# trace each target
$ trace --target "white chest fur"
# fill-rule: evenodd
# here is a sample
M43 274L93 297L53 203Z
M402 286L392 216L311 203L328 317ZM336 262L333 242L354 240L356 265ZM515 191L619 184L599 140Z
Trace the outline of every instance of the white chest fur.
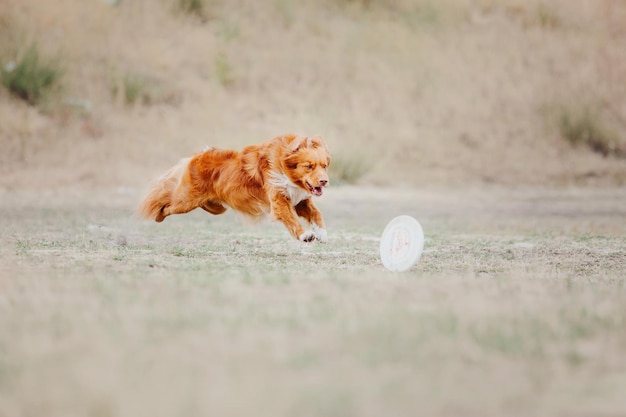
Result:
M297 186L292 182L283 174L274 172L271 176L270 183L274 186L280 188L283 194L290 198L292 205L295 206L304 200L311 197L311 194L307 191Z

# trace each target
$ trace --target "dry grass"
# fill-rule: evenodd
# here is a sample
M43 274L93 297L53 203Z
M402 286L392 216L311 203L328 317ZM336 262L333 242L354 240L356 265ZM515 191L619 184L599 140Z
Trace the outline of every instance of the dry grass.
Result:
M546 110L591 102L600 121L609 120L616 140L623 144L626 121L626 4L617 0L399 0L154 1L0 0L0 63L35 42L43 56L59 56L64 73L62 96L55 108L45 113L0 89L0 415L51 416L322 416L441 415L487 416L621 415L625 407L626 312L624 305L626 194L623 188L545 190L520 185L626 185L625 161L566 144L554 123L546 130ZM179 158L208 146L236 148L288 131L324 135L333 153L334 180L389 185L453 185L463 189L445 192L332 187L320 201L332 239L327 245L303 245L292 241L280 225L246 228L233 217L214 218L198 213L172 218L160 225L129 221L140 188ZM385 271L378 260L377 239L385 224L396 214L411 214L421 221L428 238L422 261L402 276ZM514 188L479 190L486 182Z
M169 219L162 224L134 223L127 218L134 205L134 193L82 193L70 190L47 195L9 192L1 194L0 259L0 415L95 416L248 415L357 416L400 415L619 415L624 408L626 332L624 269L626 203L623 190L417 192L335 187L319 201L329 222L330 243L307 245L292 241L279 224L245 227L233 216L213 217L198 212ZM403 212L418 217L427 234L426 252L416 267L404 274L387 273L379 263L376 240L388 219Z
M626 10L623 2L608 0L591 3L584 1L425 0L387 1L209 1L180 3L203 6L204 19L176 12L178 0L118 2L114 7L103 1L62 0L49 5L33 0L17 2L1 1L0 36L2 45L22 46L36 40L43 53L63 56L65 102L80 100L93 103L90 119L66 117L64 110L43 118L44 129L35 128L30 109L0 91L0 140L7 152L1 154L2 183L31 187L79 183L85 186L137 186L179 157L206 146L236 147L263 140L286 131L325 135L332 149L372 147L377 155L359 181L388 184L398 180L413 185L483 183L517 184L623 183L624 161L603 158L589 150L564 147L557 133L545 131L542 107L556 98L565 105L578 100L581 91L593 91L616 124L617 135L622 141L626 118L623 113L626 58L623 45ZM156 80L166 90L165 97L147 101L150 105L126 106L120 95L111 94L112 74L122 74L112 82L119 86L125 74L140 74L143 80ZM115 171L102 175L109 164L115 164Z
M606 121L603 121L601 115L587 107L583 107L579 109L565 108L561 109L558 122L559 130L564 139L575 146L584 146L604 156L626 157L626 140L622 146L616 132L608 126Z

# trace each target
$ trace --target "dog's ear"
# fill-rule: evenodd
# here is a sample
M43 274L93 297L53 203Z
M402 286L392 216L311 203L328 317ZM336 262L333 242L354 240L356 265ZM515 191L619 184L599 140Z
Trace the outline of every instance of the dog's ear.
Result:
M328 149L325 143L321 137L322 136L317 135L308 139L309 141L309 146L313 147L314 148L321 148L328 152Z
M309 140L311 139L304 137L295 137L289 144L289 146L290 150L294 153L304 147L308 147L309 145Z
M302 148L321 148L328 152L328 149L326 145L321 136L307 137L299 137L295 136L289 144L291 151L295 153Z

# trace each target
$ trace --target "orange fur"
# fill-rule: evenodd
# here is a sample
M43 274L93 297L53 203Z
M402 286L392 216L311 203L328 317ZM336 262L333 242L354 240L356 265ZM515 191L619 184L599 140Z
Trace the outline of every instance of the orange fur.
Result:
M320 196L328 182L327 168L330 163L330 157L326 145L320 137L302 137L290 134L274 138L262 144L249 146L240 151L210 149L181 160L157 180L137 210L141 216L160 222L170 215L186 213L199 207L210 213L216 215L224 213L228 207L254 218L260 218L267 215L282 222L293 237L302 241L326 241L326 232L322 215L310 197L314 195ZM303 217L311 227L309 231L304 230L297 217Z

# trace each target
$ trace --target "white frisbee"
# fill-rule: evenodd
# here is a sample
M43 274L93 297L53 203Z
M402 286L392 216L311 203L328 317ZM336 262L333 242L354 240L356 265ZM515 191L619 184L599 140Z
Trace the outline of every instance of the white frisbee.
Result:
M424 235L423 230L419 222L411 216L401 215L390 221L384 230L381 238L380 249L380 254L383 265L390 271L396 271L400 272L408 270L417 263L423 251L424 245Z

